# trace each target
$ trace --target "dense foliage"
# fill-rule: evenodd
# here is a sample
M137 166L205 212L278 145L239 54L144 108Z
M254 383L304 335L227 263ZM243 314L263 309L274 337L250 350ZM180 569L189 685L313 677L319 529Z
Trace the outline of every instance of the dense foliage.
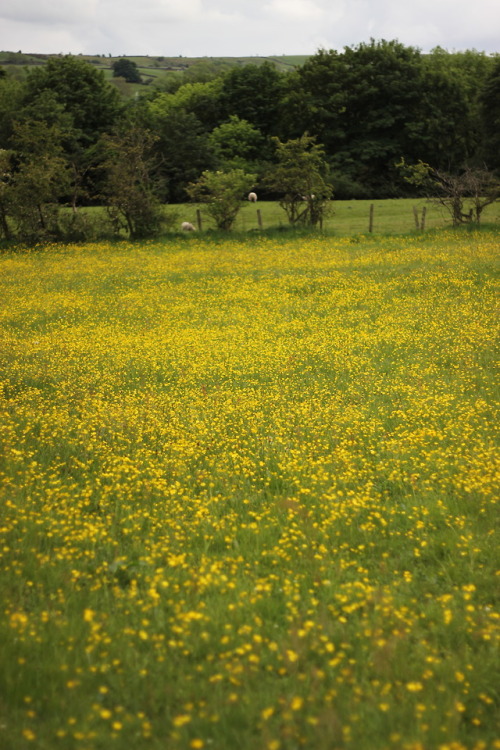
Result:
M151 140L157 181L155 201L182 202L187 199L186 187L207 171L240 169L257 175L258 195L280 199L286 191L266 179L279 162L276 144L311 136L324 152L324 170L336 198L402 197L414 194L419 189L405 181L396 165L403 158L407 164L425 163L445 174L458 177L467 168L499 170L500 59L474 51L448 53L440 47L425 55L396 41L372 41L338 51L320 50L301 67L285 74L268 62L186 77L184 82L162 88L141 87L142 95L126 101L96 67L76 57L49 58L47 65L34 67L24 82L5 74L0 77L0 148L3 152L0 198L0 228L25 235L18 195L26 202L28 189L18 190L22 173L25 184L36 183L41 162L49 165L47 174L55 168L53 186L40 192L38 208L31 205L30 232L47 234L47 223L40 218L47 209L56 218L57 207L66 201L76 211L80 204L101 202L109 192L109 159L103 161L101 143L118 129L135 128L138 121ZM138 69L133 61L121 60L113 65L116 76ZM32 143L27 154L21 133L29 133ZM55 156L65 162L61 169L56 167Z
M137 64L133 61L126 58L122 58L113 63L112 68L114 77L121 77L130 83L141 83L142 81Z

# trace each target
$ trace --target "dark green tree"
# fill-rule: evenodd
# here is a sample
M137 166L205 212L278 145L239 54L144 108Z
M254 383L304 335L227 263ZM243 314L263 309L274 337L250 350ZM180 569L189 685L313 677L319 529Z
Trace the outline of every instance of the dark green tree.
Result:
M29 111L31 117L47 121L47 108L45 104L50 97L59 112L61 110L71 124L62 143L64 152L73 172L73 187L70 200L76 208L77 198L95 199L101 188L96 181L98 173L93 171L94 161L94 148L101 134L111 129L123 113L123 105L116 89L105 80L103 72L81 59L69 56L55 58L50 57L45 65L31 70L26 81L26 92L23 98L19 118L24 118L23 110Z
M81 140L81 132L74 127L72 115L65 108L54 93L44 88L40 94L19 110L16 119L16 123L37 122L42 123L53 132L57 132L62 153L66 160L66 165L71 178L68 184L68 194L64 196L71 205L75 214L80 200L88 197L87 179L93 166L92 148L86 149Z
M473 50L450 52L438 47L422 57L423 79L421 87L422 95L422 104L420 122L421 133L428 125L428 132L417 157L431 163L434 167L451 172L459 172L464 162L480 166L483 159L482 152L482 136L480 104L480 95L486 81L494 66L494 59L484 53ZM418 129L418 117L414 121L414 128Z
M426 65L421 68L418 89L418 98L405 123L403 137L398 141L402 151L409 160L422 160L433 164L438 170L455 171L474 154L477 146L478 130L474 120L471 104L460 81L443 70L433 69Z
M26 94L23 102L26 106L37 99L42 91L47 90L51 92L67 113L71 115L74 127L80 134L80 139L85 146L95 143L101 133L110 129L116 121L122 109L121 99L115 88L106 81L103 72L81 59L71 56L65 56L56 58L50 57L44 66L34 68L28 73Z
M195 115L182 109L173 108L162 112L157 112L152 116L151 127L158 137L155 145L155 149L159 157L159 169L163 177L165 188L165 195L169 201L174 203L186 201L186 194L185 189L189 183L195 181L204 170L211 169L215 164L215 159L210 149L207 132Z
M484 84L479 97L483 139L481 154L485 163L491 168L495 170L500 170L500 58L497 58L493 67Z
M112 63L113 75L115 77L121 77L130 83L142 83L142 79L137 64L133 61L126 58L122 58Z
M320 50L299 69L286 78L286 89L283 96L283 105L285 113L282 129L282 137L293 138L299 137L305 131L315 135L324 145L327 153L335 153L336 149L344 143L346 135L343 119L346 109L348 93L344 84L348 74L348 68L343 54L333 50Z
M71 180L69 167L65 157L62 142L63 136L58 123L49 125L44 120L31 120L16 123L12 140L16 165L8 179L6 198L7 212L11 215L18 234L23 238L34 241L50 239L58 235L60 230L58 221L61 200L68 192Z
M284 99L287 115L284 122L289 137L295 137L305 130L317 136L324 145L336 180L354 186L363 185L367 195L396 196L408 191L394 165L402 153L411 160L424 159L447 169L456 169L475 153L478 129L470 96L470 73L462 75L466 85L441 62L433 68L419 50L405 46L396 41L372 41L353 47L346 47L343 52L321 51L307 61L305 65L288 79L288 89Z
M22 102L24 94L24 86L17 80L10 76L8 76L0 79L0 147L5 149L9 148L13 130L13 123L22 107Z
M12 179L12 153L4 149L0 149L0 236L9 240L12 234L9 222L10 207L9 202L9 190Z
M477 101L477 97L481 90L486 79L491 72L495 64L495 58L476 50L455 51L450 52L437 46L429 53L422 56L422 61L427 68L450 77L459 82L468 100L473 103Z
M156 162L153 151L153 145L157 138L154 134L135 123L124 123L111 134L104 134L101 138L103 153L102 166L106 173L103 194L114 229L118 233L124 228L131 239L139 239L157 236L165 225L166 219L158 196L162 188L155 174Z
M281 101L284 90L284 76L271 64L267 62L260 65L248 65L230 70L222 79L222 87L220 95L220 103L223 121L232 116L236 116L242 120L248 121L265 136L279 134L281 119Z
M312 63L306 74L306 83L309 77L321 110L317 115L321 123L318 136L330 155L333 168L367 185L379 195L394 193L392 164L404 150L401 143L405 136L405 125L418 101L418 87L420 52L399 43L373 40L368 44L361 44L354 48L346 47L343 54L322 53L319 79ZM322 79L326 79L327 99L321 91Z

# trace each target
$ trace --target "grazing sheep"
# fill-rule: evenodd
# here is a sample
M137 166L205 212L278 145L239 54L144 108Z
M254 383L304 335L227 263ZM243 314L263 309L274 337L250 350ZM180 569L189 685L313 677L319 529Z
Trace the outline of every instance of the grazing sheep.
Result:
M315 194L312 194L308 196L301 196L303 201L314 200L315 198Z
M253 202L257 202L257 194L254 192L250 192L248 195L248 201Z
M196 231L195 228L195 227L192 223L188 222L182 222L181 226L182 230L187 231Z

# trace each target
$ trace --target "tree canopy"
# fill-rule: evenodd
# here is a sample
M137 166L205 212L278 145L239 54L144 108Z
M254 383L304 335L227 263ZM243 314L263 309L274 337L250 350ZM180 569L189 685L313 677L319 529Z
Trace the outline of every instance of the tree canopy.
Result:
M29 104L36 100L42 91L49 90L72 118L74 126L80 132L88 143L96 141L100 133L112 128L122 109L120 97L116 90L107 83L104 73L83 60L69 55L59 58L49 58L46 65L32 69L28 76L24 104Z
M122 58L114 62L112 66L114 77L121 77L130 83L142 83L142 79L137 64L133 61L126 58Z
M154 181L142 174L152 206L156 201L183 202L201 180L208 190L208 174L251 174L260 197L279 196L292 222L317 223L333 188L336 199L359 197L394 197L418 194L422 187L406 181L397 165L403 159L407 165L425 163L452 182L473 169L500 172L500 58L471 50L451 53L438 47L428 54L394 40L373 40L340 50L320 50L294 71L281 73L270 63L215 69L205 60L190 69L184 78L172 74L163 90L153 85L140 86L140 94L125 100L117 91L129 85L122 80L137 80L137 63L126 58L113 62L114 81L106 79L103 72L77 56L49 57L44 65L34 66L23 80L8 68L0 71L0 149L2 157L0 228L4 235L14 226L13 214L17 212L16 227L56 227L57 206L67 202L75 213L81 203L111 201L110 178L117 185L119 175L154 166ZM130 165L118 159L120 148L130 155ZM108 163L103 164L101 144L108 143ZM134 141L140 130L145 153L139 158L141 139ZM39 178L41 187L38 198L33 187ZM45 164L45 173L38 175L38 166ZM147 231L129 226L130 233Z

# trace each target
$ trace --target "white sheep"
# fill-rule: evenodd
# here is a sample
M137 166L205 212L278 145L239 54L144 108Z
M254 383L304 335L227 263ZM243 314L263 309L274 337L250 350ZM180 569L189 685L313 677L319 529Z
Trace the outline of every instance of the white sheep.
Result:
M303 201L314 200L315 198L315 194L311 194L308 196L301 196L301 197Z
M257 202L257 194L254 192L250 192L248 195L248 201L253 202Z
M185 221L186 222L182 222L181 227L183 231L196 231L195 227L192 223Z

